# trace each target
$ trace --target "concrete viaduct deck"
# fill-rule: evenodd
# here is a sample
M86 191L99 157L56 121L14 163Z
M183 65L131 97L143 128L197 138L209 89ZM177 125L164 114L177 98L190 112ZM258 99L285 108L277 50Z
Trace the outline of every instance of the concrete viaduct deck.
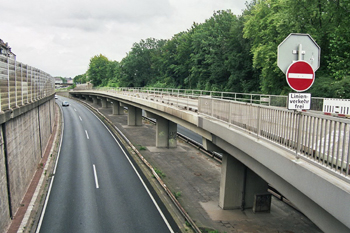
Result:
M349 167L349 127L350 121L346 119L333 119L328 116L299 112L295 112L284 109L217 99L206 97L181 97L173 95L155 94L132 90L76 90L69 92L72 96L102 103L102 107L113 107L113 114L120 114L124 106L128 107L128 125L142 125L141 115L143 109L149 117L157 118L157 132L155 137L157 147L176 147L176 126L179 124L203 136L203 145L209 150L223 153L223 161L221 178L219 206L224 209L247 208L256 208L257 199L262 194L267 193L268 183L285 196L324 232L350 232L350 190Z

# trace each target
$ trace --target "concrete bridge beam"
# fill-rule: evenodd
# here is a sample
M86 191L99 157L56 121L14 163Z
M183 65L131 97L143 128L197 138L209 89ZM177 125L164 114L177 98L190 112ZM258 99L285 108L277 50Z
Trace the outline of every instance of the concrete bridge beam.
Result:
M177 142L176 138L177 132L177 124L164 118L149 112L146 112L147 117L153 118L156 119L156 147L161 148L176 148L177 146Z
M204 148L205 149L209 151L215 152L213 151L220 153L224 153L222 152L226 153L226 152L217 146L211 141L203 137L202 138L202 144Z

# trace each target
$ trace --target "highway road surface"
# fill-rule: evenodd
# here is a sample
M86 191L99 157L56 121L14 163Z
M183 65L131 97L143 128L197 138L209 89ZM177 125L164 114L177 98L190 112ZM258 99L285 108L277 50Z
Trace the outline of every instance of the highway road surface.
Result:
M166 210L156 196L152 195L152 189L146 186L148 182L143 180L122 148L101 122L88 110L78 103L60 96L57 101L60 105L63 100L68 100L71 106L63 107L64 129L62 144L57 165L52 177L53 181L50 186L49 197L46 202L38 227L37 232L48 232L53 233L72 232L76 233L99 232L144 232L179 232L178 228Z

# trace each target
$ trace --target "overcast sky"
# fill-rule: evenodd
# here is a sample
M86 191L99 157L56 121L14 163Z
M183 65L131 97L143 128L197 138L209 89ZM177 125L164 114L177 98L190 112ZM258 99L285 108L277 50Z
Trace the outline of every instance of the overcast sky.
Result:
M150 38L163 39L170 39L173 35L191 28L192 22L202 23L213 15L214 11L230 9L235 15L240 15L245 7L246 0L82 0L7 0L1 2L0 25L0 39L7 42L17 56L17 61L24 63L42 70L54 76L74 77L87 71L90 59L96 55L102 54L110 60L121 61L131 49L134 42L138 43L142 39Z

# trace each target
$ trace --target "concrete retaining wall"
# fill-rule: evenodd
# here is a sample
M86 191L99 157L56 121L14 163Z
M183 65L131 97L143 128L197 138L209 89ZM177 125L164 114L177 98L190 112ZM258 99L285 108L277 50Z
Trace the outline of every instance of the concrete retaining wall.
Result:
M41 166L40 162L53 129L55 112L54 105L55 101L52 95L51 97L37 104L32 104L31 107L25 106L25 111L16 111L20 114L11 114L5 121L0 124L0 213L0 232L5 231L11 221L11 217L15 214L26 192L36 170Z
M8 198L7 183L6 173L5 160L4 152L3 135L1 130L0 133L0 230L1 233L11 221L10 217L9 208Z

